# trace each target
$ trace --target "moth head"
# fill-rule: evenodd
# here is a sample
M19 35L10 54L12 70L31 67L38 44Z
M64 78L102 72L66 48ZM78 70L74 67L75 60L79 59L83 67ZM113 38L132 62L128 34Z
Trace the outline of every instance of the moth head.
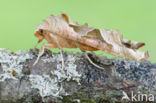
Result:
M69 16L68 18L67 14L63 13L60 14L62 15L56 16L52 15L49 17L45 19L39 24L37 26L35 30L34 34L37 38L42 39L46 36L45 35L49 33L50 32L54 32L54 33L59 31L63 29L61 28L65 29L64 28L68 27L68 25L70 21Z
M44 30L43 29L39 29L39 30L34 33L36 34L34 34L37 38L42 39L44 38Z
M40 22L42 23L38 24L34 32L34 34L37 38L42 39L44 38L45 32L47 28L47 26L46 22Z

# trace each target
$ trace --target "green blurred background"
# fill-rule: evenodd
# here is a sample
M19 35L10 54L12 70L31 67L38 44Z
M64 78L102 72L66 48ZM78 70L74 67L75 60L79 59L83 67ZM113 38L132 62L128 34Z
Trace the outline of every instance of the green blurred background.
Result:
M0 48L6 48L12 50L27 49L32 48L35 44L38 39L34 37L33 33L37 24L41 22L45 18L52 14L58 15L62 11L66 12L70 17L74 21L76 21L82 24L86 22L91 26L99 28L112 29L118 29L123 35L123 37L132 40L140 41L146 43L146 46L140 50L149 50L150 59L152 62L156 62L156 38L155 40L156 34L156 0L1 0L0 3ZM99 54L108 55L100 51Z

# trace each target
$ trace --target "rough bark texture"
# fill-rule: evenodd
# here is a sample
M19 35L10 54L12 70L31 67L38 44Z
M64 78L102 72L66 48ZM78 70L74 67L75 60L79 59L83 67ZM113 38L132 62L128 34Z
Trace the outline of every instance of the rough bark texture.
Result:
M101 70L95 67L91 64L88 61L85 57L83 53L75 53L64 52L63 54L65 62L64 70L61 70L61 59L59 54L51 53L51 51L47 50L36 65L32 66L36 59L39 50L30 50L23 55L31 54L32 58L26 58L25 61L17 62L17 60L13 61L17 63L16 67L14 65L11 70L4 70L8 67L10 69L13 64L7 64L6 61L2 60L2 56L6 56L5 53L6 52L11 56L19 57L24 54L8 52L10 51L1 50L0 53L1 54L0 59L0 103L118 103L133 102L130 100L122 100L123 94L123 90L130 98L132 90L136 94L140 93L156 95L156 65L152 64L148 61L136 62L136 61L117 59L108 59L102 56L101 57L97 57L91 54L88 54L91 59L97 64L106 70ZM18 72L17 65L23 66L21 72ZM124 82L129 82L129 86L127 83ZM10 57L8 60L12 60Z

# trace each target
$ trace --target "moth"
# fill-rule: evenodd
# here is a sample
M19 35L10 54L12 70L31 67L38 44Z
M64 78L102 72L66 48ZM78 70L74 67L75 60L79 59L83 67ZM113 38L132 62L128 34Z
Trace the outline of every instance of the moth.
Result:
M59 48L62 58L62 66L64 66L64 62L62 54L62 48L78 48L83 51L95 51L100 50L125 59L130 59L139 61L140 60L146 59L149 57L148 52L149 51L143 51L137 50L141 47L145 45L145 43L138 42L129 40L123 38L121 33L119 31L110 29L110 30L105 29L101 29L90 27L86 22L84 25L80 25L76 22L72 22L71 20L66 13L61 13L61 14L57 16L53 15L45 19L40 23L37 26L35 30L34 35L39 39L35 47L44 39L46 39L47 43L43 44L40 49L36 62L34 63L35 65L44 52L45 47L52 48ZM93 65L98 66L92 62L90 58L86 55L88 59Z

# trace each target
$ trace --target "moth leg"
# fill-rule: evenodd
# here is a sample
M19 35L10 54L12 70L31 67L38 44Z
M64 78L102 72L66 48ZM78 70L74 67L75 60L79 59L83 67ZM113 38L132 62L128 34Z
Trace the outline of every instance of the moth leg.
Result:
M61 48L59 48L61 57L62 59L62 71L65 66L63 55L63 49Z
M56 43L56 44L60 51L60 53L62 60L62 71L65 66L63 55L63 50L59 43L57 38L51 33L50 36L53 37Z
M102 70L104 70L104 68L94 63L87 54L85 51L84 53L89 62L96 67Z
M104 68L94 63L87 54L85 50L80 47L78 43L76 43L77 47L83 52L84 52L85 56L91 64L98 68L102 70L104 70ZM94 55L96 54L94 53L93 51Z
M33 65L33 66L37 64L40 58L43 54L45 50L45 47L54 48L56 48L56 46L52 44L48 43L46 43L41 46L41 47L37 58Z

